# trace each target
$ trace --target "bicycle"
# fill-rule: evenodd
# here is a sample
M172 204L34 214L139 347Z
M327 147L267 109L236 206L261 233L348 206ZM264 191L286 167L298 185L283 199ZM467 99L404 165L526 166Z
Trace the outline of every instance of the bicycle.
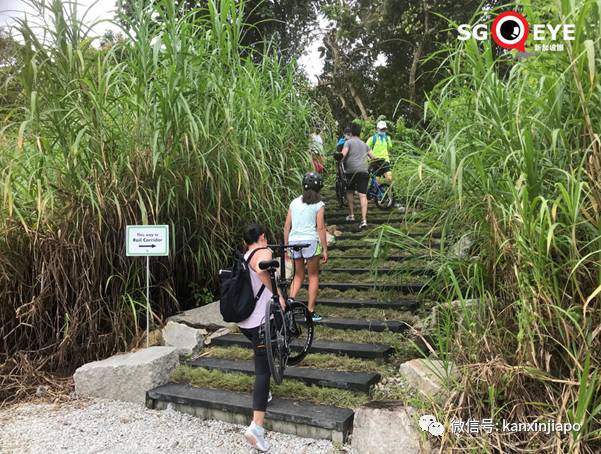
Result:
M387 210L391 208L394 204L394 199L392 195L392 190L388 183L378 183L377 179L377 175L370 169L369 176L369 184L367 194L368 199L375 200L376 204L380 209Z
M267 261L261 261L258 265L261 270L267 270L270 275L273 297L266 307L265 318L263 322L263 330L268 362L271 374L276 383L282 383L286 365L295 365L301 362L309 352L313 341L314 331L312 316L305 304L295 301L289 303L287 290L290 284L285 275L285 249L291 248L297 251L309 246L309 244L286 245L282 244L269 245L265 248L279 249L280 255L280 260L274 259ZM286 302L285 312L280 305L278 289L279 288ZM276 275L277 268L281 268L279 280ZM292 354L293 347L297 354Z
M339 208L343 208L346 202L347 181L341 154L337 153L338 154L334 156L337 161L336 166L336 199L339 204ZM341 156L336 156L339 154Z

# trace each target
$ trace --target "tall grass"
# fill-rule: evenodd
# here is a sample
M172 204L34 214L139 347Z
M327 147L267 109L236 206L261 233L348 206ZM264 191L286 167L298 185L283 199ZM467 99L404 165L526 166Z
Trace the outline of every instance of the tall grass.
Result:
M207 8L181 14L171 1L139 2L122 27L126 38L103 50L94 49L90 32L77 18L74 4L56 0L45 2L34 0L30 2L49 23L33 24L24 19L18 27L25 40L22 66L14 68L23 90L18 101L8 109L0 145L0 366L0 401L15 392L8 384L8 370L18 370L17 359L29 360L45 370L67 372L83 362L100 358L128 347L143 316L144 260L125 256L124 235L126 224L170 224L171 232L171 257L151 259L151 298L156 319L192 302L193 294L210 283L233 249L240 245L240 231L248 220L257 220L274 229L281 224L287 201L298 191L299 177L308 167L307 138L314 105L295 79L293 67L283 67L268 47L264 58L240 46L244 2L229 0L209 0ZM39 24L47 36L43 42L33 28Z
M394 179L412 192L414 202L423 202L423 216L446 236L445 253L451 253L450 243L466 235L475 242L466 260L442 254L436 296L443 307L449 307L435 329L439 356L462 365L462 378L452 396L438 412L448 422L453 418L521 422L546 421L582 424L579 432L545 434L537 432L446 435L442 440L442 451L461 447L481 452L544 452L601 453L601 309L599 298L601 279L601 178L599 128L601 121L601 87L599 83L601 6L595 0L546 2L534 1L524 8L527 17L535 24L536 11L545 11L544 22L577 24L576 40L567 42L564 52L547 52L519 60L509 53L496 59L488 41L479 46L474 40L456 46L448 61L450 76L441 82L428 99L426 116L430 123L422 138L424 148L418 156L410 149L397 162ZM399 231L391 231L383 242L403 246L408 242ZM458 306L447 305L452 300L463 302ZM480 303L464 304L469 298Z

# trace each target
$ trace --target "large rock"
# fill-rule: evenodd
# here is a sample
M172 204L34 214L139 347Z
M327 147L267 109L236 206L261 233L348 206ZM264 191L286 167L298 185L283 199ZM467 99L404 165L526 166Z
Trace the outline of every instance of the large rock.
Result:
M414 408L405 405L400 401L373 401L356 410L353 424L352 447L360 454L397 454L401 453L414 454L422 453L426 454L431 452L430 444L425 435L420 435L420 431L416 422L418 417Z
M166 346L176 347L179 354L191 354L202 348L203 343L203 339L207 332L205 329L198 329L182 324L171 321L170 320L163 329L162 334L163 341Z
M457 324L459 325L463 323L463 314L472 314L479 309L477 306L483 301L479 299L467 299L465 300L455 300L448 302L440 302L433 307L430 314L424 322L424 327L430 329L435 329L442 314L444 315L445 311L448 311L453 314Z
M78 395L83 396L97 397L141 403L145 403L145 395L147 390L164 384L168 382L173 371L179 364L179 357L174 347L162 347L158 346L145 349L130 353L117 355L101 361L92 362L84 365L77 369L74 375L75 390Z
M453 363L448 363L449 369L447 370L443 361L426 359L413 359L400 365L400 373L406 380L412 386L427 396L432 397L445 387L445 382L450 379L455 379L457 376L456 370Z
M451 246L450 251L450 255L460 258L466 258L469 254L469 252L474 242L469 234L464 234L456 243Z
M166 320L187 325L194 328L205 328L209 330L214 330L226 327L231 327L231 324L224 321L221 315L219 305L219 301L216 301L207 305L192 309L173 316Z

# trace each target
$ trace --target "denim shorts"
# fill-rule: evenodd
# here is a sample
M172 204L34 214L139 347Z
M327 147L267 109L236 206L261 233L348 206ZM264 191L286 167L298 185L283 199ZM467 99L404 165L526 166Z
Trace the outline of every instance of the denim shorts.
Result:
M322 252L322 248L320 243L317 239L312 241L300 241L290 242L291 245L298 244L309 244L309 246L305 248L301 249L297 251L290 247L289 253L292 259L306 259L311 258L315 256L320 256Z

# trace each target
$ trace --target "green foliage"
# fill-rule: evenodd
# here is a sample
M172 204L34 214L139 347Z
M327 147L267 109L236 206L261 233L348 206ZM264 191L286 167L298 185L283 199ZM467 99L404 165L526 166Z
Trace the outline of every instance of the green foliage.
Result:
M247 222L257 220L279 233L287 202L298 193L300 177L310 167L306 150L314 104L296 80L294 65L283 66L270 48L265 59L240 44L245 29L241 12L244 3L231 0L210 0L206 9L181 14L170 0L156 1L148 8L137 2L122 31L123 36L100 51L93 48L87 29L76 17L74 4L57 0L33 3L41 17L49 17L45 43L40 42L28 21L19 23L25 41L18 75L25 99L12 110L24 119L21 123L9 115L0 140L0 274L0 335L4 352L12 356L22 349L32 352L31 359L44 359L44 370L65 370L126 348L136 334L137 323L145 324L143 309L135 301L144 301L145 262L124 256L124 231L127 224L170 224L172 256L151 260L151 299L156 319L199 301L198 289L211 285L218 269L228 262L232 249L241 246L240 231ZM165 20L159 28L151 18L157 13Z
M566 452L595 453L601 451L601 394L599 385L601 308L598 298L601 281L601 226L598 215L601 204L601 150L597 131L601 116L600 86L596 70L601 52L598 35L601 12L597 1L559 2L557 7L547 8L545 2L535 1L528 8L545 13L552 23L574 22L578 31L576 41L566 42L566 52L549 52L518 60L512 52L496 58L488 41L479 46L471 40L454 48L450 61L453 74L439 84L429 96L427 116L432 123L421 140L428 145L422 156L406 151L395 167L395 181L404 187L414 203L422 203L425 216L437 221L435 227L443 232L443 248L450 258L441 257L438 292L432 295L440 301L458 300L462 303L440 316L435 337L440 356L467 366L461 388L439 413L447 417L504 419L517 422L540 420L581 423L581 431L554 435L535 433L499 433L493 446L503 446L503 452L519 452L523 449L544 451L551 441ZM440 449L468 448L486 451L493 449L485 437L448 437ZM451 258L456 251L448 245L466 235L472 240L465 243L466 259ZM382 241L400 248L409 243L410 239L392 231ZM467 304L467 299L476 299L481 304Z
M319 88L327 95L337 120L342 128L354 117L384 116L395 121L402 116L414 123L421 119L421 109L425 96L438 81L446 75L446 71L436 71L443 53L438 53L456 40L456 35L451 24L468 22L484 2L480 0L453 1L445 0L414 1L410 0L358 0L353 2L329 0L322 0L322 14L335 25L326 35L322 52L325 59L324 73L320 78L322 82ZM366 112L361 111L361 104Z

